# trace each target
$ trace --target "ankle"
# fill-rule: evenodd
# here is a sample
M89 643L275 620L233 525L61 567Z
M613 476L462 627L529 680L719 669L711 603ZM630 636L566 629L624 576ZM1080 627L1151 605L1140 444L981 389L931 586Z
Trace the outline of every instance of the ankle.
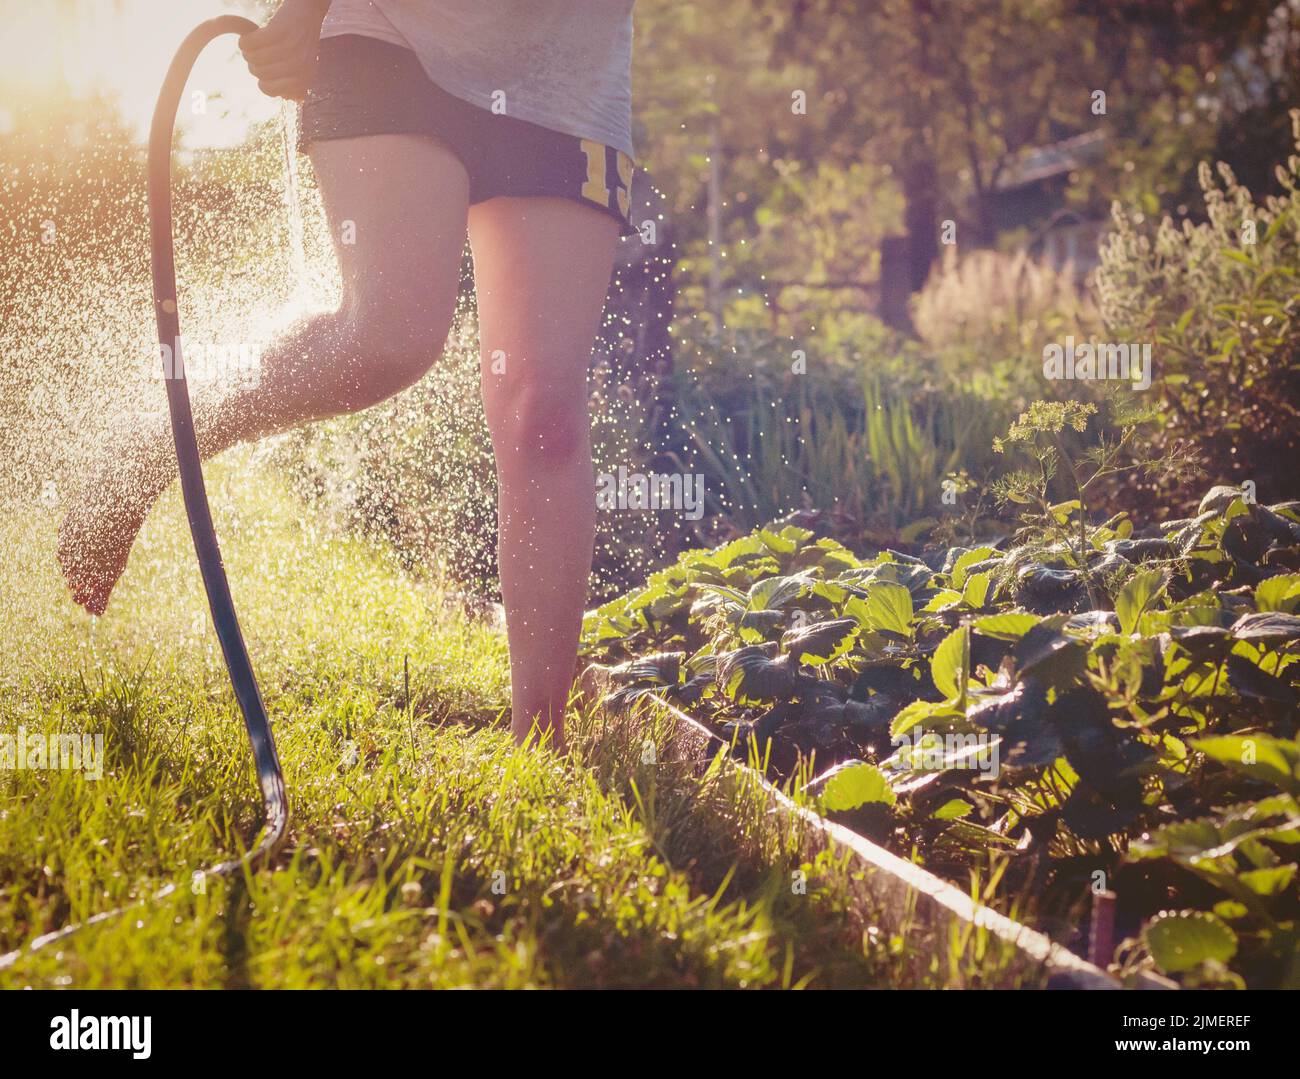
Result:
M557 753L565 752L565 732L562 714L549 719L539 712L512 719L511 730L517 745L522 746L546 745Z

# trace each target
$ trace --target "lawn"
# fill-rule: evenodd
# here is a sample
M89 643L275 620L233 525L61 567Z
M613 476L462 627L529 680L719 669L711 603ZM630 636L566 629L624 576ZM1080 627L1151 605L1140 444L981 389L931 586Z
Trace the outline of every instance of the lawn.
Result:
M648 749L667 738L661 721L635 728L580 716L573 755L516 751L501 723L508 691L505 642L497 629L460 611L434 582L413 580L380 548L338 533L304 512L270 468L240 454L210 470L210 491L238 602L284 763L293 814L288 842L270 870L222 879L200 871L247 847L258 830L260 808L244 735L208 620L177 493L173 489L150 518L107 616L92 621L65 598L51 555L55 514L44 511L6 516L3 626L9 654L0 688L4 731L103 735L104 771L4 770L0 863L0 950L16 949L39 934L180 884L170 896L79 932L0 971L1 986L359 987L446 986L742 986L899 984L906 947L849 914L843 864L826 854L805 865L792 827L761 813L758 795L717 772L700 781ZM801 869L808 886L789 886Z

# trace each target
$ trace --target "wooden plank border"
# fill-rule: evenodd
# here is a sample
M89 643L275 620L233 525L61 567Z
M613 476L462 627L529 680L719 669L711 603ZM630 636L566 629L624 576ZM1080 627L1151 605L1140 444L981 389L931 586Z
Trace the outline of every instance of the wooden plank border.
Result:
M727 755L727 765L764 789L774 809L802 821L814 845L845 847L863 869L862 907L897 924L917 925L926 934L929 945L944 950L972 929L983 930L1014 953L1011 973L1042 977L1049 987L1100 990L1125 988L1114 977L1040 933L976 902L961 890L919 866L905 860L850 829L828 820L808 807L797 804L759 772ZM726 743L699 721L656 694L648 699L675 720L679 755L697 760L707 759L728 748ZM1134 987L1146 989L1177 989L1177 984L1157 975L1141 974Z

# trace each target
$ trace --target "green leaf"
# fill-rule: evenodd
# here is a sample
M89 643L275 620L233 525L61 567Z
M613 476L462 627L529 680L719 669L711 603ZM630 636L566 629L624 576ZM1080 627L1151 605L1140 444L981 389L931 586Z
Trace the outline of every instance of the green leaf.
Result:
M777 555L786 555L793 554L800 544L812 538L813 533L789 524L777 534L765 529L759 530L756 534L757 538L769 549Z
M1142 932L1143 941L1159 968L1166 974L1190 972L1210 961L1226 963L1237 953L1237 937L1233 930L1216 916L1207 912L1190 911L1162 912L1146 923Z
M934 702L917 700L911 703L897 713L889 726L891 739L897 741L928 719L952 720L961 717L962 713L949 702Z
M962 668L967 630L963 627L953 631L939 644L931 658L930 667L931 677L939 691L950 701L960 697Z
M1029 723L1036 729L1046 715L1049 707L1044 686L1034 678L1021 681L1005 692L983 697L978 704L967 712L967 717L972 724L1005 736L1015 724Z
M1011 651L1021 678L1032 672L1039 671L1039 677L1054 683L1067 684L1078 673L1076 669L1086 657L1086 650L1079 641L1061 633L1058 627L1060 621L1044 621L1033 627L1018 642Z
M1146 570L1136 574L1124 585L1115 601L1115 610L1120 622L1121 632L1127 636L1135 632L1141 615L1150 608L1164 585L1164 574L1158 570Z
M973 811L974 806L966 800L959 798L954 798L947 802L932 814L932 819L941 820L956 820L967 816Z
M1288 682L1264 671L1259 664L1239 655L1228 655L1225 665L1229 684L1240 696L1254 699L1275 701L1285 704L1294 704L1295 694Z
M795 680L788 655L776 658L776 643L746 646L719 657L717 669L717 679L728 695L742 705L784 699L793 691Z
M888 582L874 582L870 586L862 609L868 626L873 629L896 633L903 636L910 636L914 607L910 591L904 586Z
M1192 745L1211 759L1234 771L1240 772L1294 794L1300 794L1300 744L1260 734L1247 736L1235 735L1220 735L1192 740Z
M990 585L991 578L988 572L980 572L971 575L966 581L963 591L962 598L963 602L972 608L979 609L985 605Z
M1274 867L1244 871L1238 875L1240 880L1255 893L1262 896L1275 896L1285 891L1296 876L1297 867L1294 863Z
M1008 641L1016 641L1041 621L1040 617L1032 614L1011 612L986 616L974 620L973 627L981 635Z
M810 595L826 599L836 608L840 608L850 596L849 589L837 581L831 580L815 580L810 590Z
M1255 642L1285 642L1300 639L1300 617L1278 612L1262 612L1242 615L1230 628L1232 633L1237 639Z
M771 637L785 624L786 616L782 611L773 609L747 610L734 609L728 611L727 618L728 623L736 628L741 639L748 644L759 643Z
M972 549L959 557L954 564L951 573L951 583L954 588L962 589L969 567L982 561L997 553L995 548L987 546Z
M823 775L814 785L820 787L821 806L828 811L846 811L856 809L866 804L877 803L891 806L895 804L896 797L886 777L876 766L862 761L846 761Z
M814 666L829 663L846 653L852 646L860 625L856 619L844 618L814 623L797 630L790 631L781 639L788 652L796 661Z
M941 589L932 596L921 610L926 613L933 613L947 610L962 602L962 593L949 589Z
M1172 639L1194 656L1209 656L1215 653L1224 651L1231 643L1232 639L1227 629L1212 625L1172 626L1169 632Z
M1059 524L1067 524L1072 514L1080 509L1081 504L1078 499L1072 499L1049 506L1048 510Z
M1268 578L1260 582L1255 589L1256 608L1262 612L1277 612L1293 614L1300 605L1300 574L1287 574Z
M617 709L623 709L640 700L666 691L672 693L681 685L685 652L667 652L650 654L624 663L609 669L608 674L612 683L619 687L606 698L606 704Z
M711 597L717 604L742 608L748 603L748 597L746 593L726 585L716 584L706 584L701 587L701 597L696 600L696 605L703 603L705 599Z
M800 575L767 578L756 583L749 590L747 599L750 610L778 610L803 594L811 587L812 582L808 577Z
M1242 492L1241 488L1224 485L1220 485L1211 488L1202 498L1197 511L1198 515L1203 515L1208 513L1221 514L1231 506L1238 498Z
M675 685L679 682L685 653L680 651L649 654L611 668L608 673L613 682L620 685L651 686L666 686Z

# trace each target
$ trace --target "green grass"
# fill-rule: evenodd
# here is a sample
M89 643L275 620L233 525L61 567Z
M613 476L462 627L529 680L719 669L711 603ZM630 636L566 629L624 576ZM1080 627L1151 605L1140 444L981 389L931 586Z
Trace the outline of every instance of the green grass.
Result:
M285 766L292 816L288 843L271 869L190 884L193 872L239 852L256 833L261 814L243 729L229 691L175 489L152 515L107 615L94 622L67 601L51 557L55 514L28 506L4 516L0 624L8 659L0 677L0 730L103 733L107 765L99 781L71 771L0 770L0 951L180 881L174 894L24 957L0 975L0 986L670 986L893 985L905 981L902 942L865 927L849 910L844 862L826 854L805 865L795 827L762 812L761 796L741 779L648 757L645 743L666 744L663 721L617 722L580 715L571 757L515 750L500 721L509 698L505 645L499 632L462 614L433 583L406 576L382 549L336 533L304 512L270 470L239 454L210 471L211 496L234 590ZM793 872L807 874L806 894L790 887Z

